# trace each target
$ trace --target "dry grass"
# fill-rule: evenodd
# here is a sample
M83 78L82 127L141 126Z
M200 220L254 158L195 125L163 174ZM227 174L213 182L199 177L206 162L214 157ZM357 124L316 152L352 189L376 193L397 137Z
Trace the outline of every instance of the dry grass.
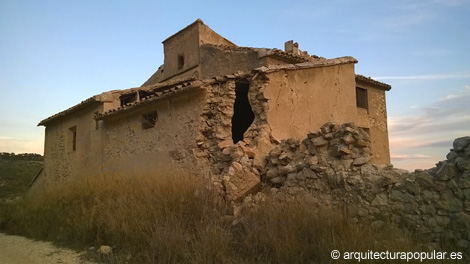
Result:
M350 224L340 213L329 210L314 210L311 204L300 201L285 202L270 200L263 203L255 210L245 212L242 224L234 225L223 217L227 211L226 206L218 201L213 193L192 175L185 173L173 173L167 172L154 177L136 177L110 182L97 181L89 185L76 185L50 192L40 197L29 197L14 204L4 205L0 212L3 219L3 226L6 231L39 239L58 241L73 241L82 246L99 245L104 244L114 246L116 252L122 256L132 255L133 263L356 263L356 260L332 260L330 256L331 250L348 251L419 251L410 239L405 238L392 229L375 230L359 225ZM408 263L395 260L389 262L381 261L360 263Z

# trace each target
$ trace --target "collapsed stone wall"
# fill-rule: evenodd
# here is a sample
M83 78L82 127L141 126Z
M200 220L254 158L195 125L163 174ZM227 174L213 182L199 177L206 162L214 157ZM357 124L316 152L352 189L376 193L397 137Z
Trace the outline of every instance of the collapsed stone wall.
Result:
M431 243L435 243L442 239L453 241L470 255L470 137L456 139L446 161L439 162L435 168L427 170L418 170L412 173L384 165L375 165L370 163L370 143L368 134L353 124L339 125L327 122L319 131L310 133L302 142L290 139L283 141L269 152L266 174L262 174L262 181L273 195L292 195L309 194L319 205L337 207L345 210L353 221L366 221L376 228L389 224L414 232Z
M212 83L207 89L206 100L207 104L203 109L197 141L198 147L195 151L195 155L202 164L208 165L208 170L213 183L225 200L238 202L245 196L259 189L261 185L260 176L267 161L268 152L275 146L271 137L266 115L266 99L263 92L267 80L260 77L256 79L249 74L239 74L222 77ZM232 137L232 118L234 114L234 106L236 98L236 86L239 81L249 81L248 100L254 115L254 119L248 130L244 133L243 140L234 145Z
M244 135L243 141L234 144L231 137L232 118L234 111L236 79L241 78L249 78L249 76L227 76L222 80L216 80L207 87L206 102L200 124L195 155L208 170L214 186L226 200L236 203L242 202L245 197L262 197L258 191L263 187L273 195L283 195L292 196L308 194L309 198L319 205L344 209L353 221L369 221L376 229L389 224L418 233L423 238L433 243L443 239L454 241L462 248L470 252L470 137L457 139L452 150L447 156L447 160L439 163L436 168L416 171L412 173L385 165L372 164L369 134L351 123L341 125L330 123L324 125L317 131L308 133L307 138L301 141L290 139L278 143L270 135L270 130L266 120L266 99L262 93L267 81L263 79L250 78L250 88L248 97L255 116L253 123ZM247 199L253 201L260 199Z

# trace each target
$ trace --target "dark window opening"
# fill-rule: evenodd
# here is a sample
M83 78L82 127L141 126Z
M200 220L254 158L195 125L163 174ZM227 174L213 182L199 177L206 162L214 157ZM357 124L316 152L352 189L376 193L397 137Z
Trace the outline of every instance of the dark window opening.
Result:
M137 101L137 93L132 93L130 94L121 95L120 98L120 105L123 106L129 103L131 103Z
M71 150L74 151L76 150L77 133L77 131L76 126L69 128L69 131L71 143Z
M178 57L178 70L179 70L183 69L185 61L184 54L179 54Z
M146 91L139 91L139 98L141 99L153 94L152 92Z
M97 120L95 120L95 130L98 130L99 128L99 121ZM97 111L96 111L94 112L94 116L96 116L100 113Z
M232 118L232 137L234 144L239 141L243 140L244 134L248 129L253 122L255 117L248 98L249 84L240 82L241 83L236 83L235 91L236 93L236 97L234 105L234 114Z
M357 107L361 108L368 109L368 100L367 89L356 87L356 103Z
M158 116L157 111L152 111L154 112L147 113L143 115L142 120L142 128L145 129L151 128L155 127L155 124L158 119Z

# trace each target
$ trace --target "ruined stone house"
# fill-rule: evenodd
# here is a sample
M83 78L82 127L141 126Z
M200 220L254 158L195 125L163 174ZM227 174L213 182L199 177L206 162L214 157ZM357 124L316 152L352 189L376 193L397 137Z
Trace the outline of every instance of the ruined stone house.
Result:
M269 151L287 137L302 140L309 131L317 130L326 122L346 123L351 121L370 135L370 158L373 163L390 164L385 93L391 89L390 85L356 74L354 68L357 60L352 57L327 59L299 50L298 44L291 41L285 42L285 50L262 48L240 47L216 33L199 19L163 41L164 51L164 64L140 87L123 90L113 90L93 96L80 103L41 121L38 126L45 126L44 170L34 180L33 187L42 188L54 183L97 176L112 177L151 173L170 165L193 170L197 168L217 178L227 174L234 155L229 150L236 142L244 148L243 152L248 158L243 164L254 175L251 180L256 184L263 173Z

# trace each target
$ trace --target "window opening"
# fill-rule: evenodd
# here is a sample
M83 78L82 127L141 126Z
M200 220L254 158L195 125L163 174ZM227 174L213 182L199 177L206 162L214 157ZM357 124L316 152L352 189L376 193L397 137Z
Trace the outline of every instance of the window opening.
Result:
M138 94L139 92L139 97L141 101L142 99L143 98L144 98L148 96L153 94L152 92L146 91L139 91Z
M184 54L179 54L178 57L178 70L179 70L183 69L185 61Z
M137 101L137 93L132 93L130 94L121 95L120 98L120 106L123 106L129 103L131 103Z
M254 113L249 102L248 96L249 86L248 82L237 82L235 89L236 97L234 105L234 113L232 119L232 138L234 144L242 140L243 140L244 134L252 124L254 120Z
M158 119L158 116L157 111L155 111L147 113L142 116L142 128L145 129L151 128L155 127L155 124Z
M99 121L97 120L95 120L95 130L98 130L99 128ZM96 116L100 113L97 111L96 111L94 112L94 116Z
M356 103L357 107L361 108L368 109L368 100L367 89L356 87Z
M76 150L77 133L77 131L76 126L74 126L70 128L69 127L69 131L71 143L71 150L74 151Z

